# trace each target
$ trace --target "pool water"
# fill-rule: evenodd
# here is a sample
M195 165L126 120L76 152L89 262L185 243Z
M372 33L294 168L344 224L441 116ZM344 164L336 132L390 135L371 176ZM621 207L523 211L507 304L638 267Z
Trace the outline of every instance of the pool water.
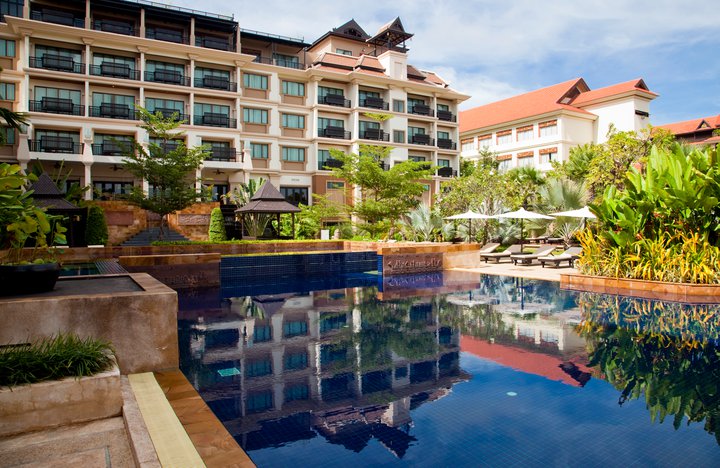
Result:
M99 274L99 270L95 262L89 262L87 263L76 263L62 264L60 272L60 276L72 276L91 275L95 275Z
M559 290L557 283L492 276L439 274L383 279L375 274L273 283L241 284L180 292L179 333L182 370L221 421L258 466L536 466L717 465L720 406L720 353L718 346L720 305L690 306Z

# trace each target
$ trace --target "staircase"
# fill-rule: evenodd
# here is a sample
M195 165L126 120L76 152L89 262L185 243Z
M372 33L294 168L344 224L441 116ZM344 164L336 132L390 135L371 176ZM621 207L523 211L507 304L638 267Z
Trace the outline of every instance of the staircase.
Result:
M152 244L152 242L160 240L159 234L160 230L157 228L150 228L140 232L121 244L121 246L148 246ZM174 230L166 227L164 230L164 234L163 241L185 241L189 240L181 234Z

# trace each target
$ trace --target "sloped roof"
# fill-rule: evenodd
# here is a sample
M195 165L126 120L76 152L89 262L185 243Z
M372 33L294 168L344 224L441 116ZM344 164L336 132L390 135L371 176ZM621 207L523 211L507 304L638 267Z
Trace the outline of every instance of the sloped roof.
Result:
M577 98L572 101L572 105L580 107L584 104L594 101L630 92L636 91L647 95L651 100L658 96L655 92L650 91L642 79L636 79L594 90L590 90L579 94Z
M267 180L256 192L248 203L236 210L236 213L293 213L302 211L299 208L286 201L284 196L279 192L277 188Z
M367 43L379 45L387 45L390 47L394 47L405 41L413 36L413 34L406 32L399 17L396 17L394 20L382 26L375 35L367 40Z
M325 52L318 57L315 62L316 64L320 64L328 66L333 66L341 68L352 69L357 65L358 59L354 57L329 52Z
M28 189L33 191L32 197L36 206L43 208L55 210L84 210L64 199L62 193L47 173L43 172L34 183Z
M657 128L661 128L669 131L676 135L681 135L695 132L706 128L708 132L720 127L720 115L701 118L699 118L657 126Z

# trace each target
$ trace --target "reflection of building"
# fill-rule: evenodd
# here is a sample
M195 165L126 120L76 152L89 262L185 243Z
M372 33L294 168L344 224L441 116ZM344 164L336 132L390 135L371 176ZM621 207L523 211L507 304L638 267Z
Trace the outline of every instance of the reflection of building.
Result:
M459 335L449 328L439 326L437 310L430 301L417 299L400 303L386 303L363 297L362 289L339 289L299 295L289 294L231 298L227 307L204 314L187 331L187 349L192 356L183 365L184 371L209 405L247 450L321 435L330 441L358 451L373 437L400 458L414 438L409 433L411 421L410 411L422 403L440 398L449 392L453 384L465 378L459 367ZM386 327L382 321L389 317L391 325Z

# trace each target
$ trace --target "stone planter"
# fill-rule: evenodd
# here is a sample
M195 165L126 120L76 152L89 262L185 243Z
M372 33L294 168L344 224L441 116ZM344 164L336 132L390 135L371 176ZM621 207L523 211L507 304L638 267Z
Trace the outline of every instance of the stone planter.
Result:
M49 291L53 289L59 276L60 270L59 263L53 263L36 264L18 265L0 265L0 296L31 294Z
M0 437L59 426L119 416L122 411L121 380L118 366L114 365L112 369L96 375L79 379L72 377L54 381L46 381L33 384L10 387L0 387Z

